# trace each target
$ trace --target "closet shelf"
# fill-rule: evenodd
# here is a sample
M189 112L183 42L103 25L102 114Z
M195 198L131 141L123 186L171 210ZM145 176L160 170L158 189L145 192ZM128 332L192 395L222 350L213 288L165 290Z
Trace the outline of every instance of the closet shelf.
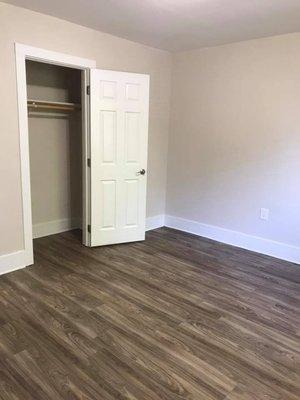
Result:
M32 112L32 111L37 112L47 112L51 111L60 112L64 112L62 113L76 111L81 109L81 104L62 102L58 102L44 101L32 99L28 99L27 102L27 106L29 111Z

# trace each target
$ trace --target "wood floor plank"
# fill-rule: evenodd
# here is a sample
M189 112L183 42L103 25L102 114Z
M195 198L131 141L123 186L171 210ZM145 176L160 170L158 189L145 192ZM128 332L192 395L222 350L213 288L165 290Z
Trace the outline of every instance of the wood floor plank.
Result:
M35 262L33 266L0 277L0 400L59 400L63 399L102 400L300 400L300 336L300 290L300 266L167 228L147 232L146 241L98 248L87 248L80 244L80 231L73 231L34 240Z

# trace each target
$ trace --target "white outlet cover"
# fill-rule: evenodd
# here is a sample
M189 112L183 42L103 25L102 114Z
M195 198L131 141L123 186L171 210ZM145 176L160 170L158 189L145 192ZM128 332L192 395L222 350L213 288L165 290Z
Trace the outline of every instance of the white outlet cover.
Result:
M261 208L260 211L260 217L263 221L264 220L268 221L269 219L269 209L265 208Z

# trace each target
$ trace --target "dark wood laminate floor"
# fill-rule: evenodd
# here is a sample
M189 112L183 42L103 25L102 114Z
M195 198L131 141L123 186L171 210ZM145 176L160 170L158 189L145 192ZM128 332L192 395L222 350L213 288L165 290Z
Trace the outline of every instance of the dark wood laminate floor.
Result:
M172 230L164 228L148 233L145 242L91 249L83 247L79 242L78 233L70 232L36 240L34 244L35 252L35 265L0 277L0 398L12 400L96 399L101 400L177 400L181 399L218 400L299 400L299 325L299 266Z

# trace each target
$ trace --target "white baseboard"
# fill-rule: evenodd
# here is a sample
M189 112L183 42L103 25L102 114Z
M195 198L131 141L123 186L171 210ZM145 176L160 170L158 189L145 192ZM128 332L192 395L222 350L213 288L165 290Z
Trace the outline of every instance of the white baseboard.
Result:
M57 220L33 225L33 237L34 239L47 236L54 234L65 232L70 230L80 228L81 224L80 220L76 219L64 219L60 220ZM158 228L164 226L164 215L159 215L155 216L146 218L146 230L150 230Z
M13 253L2 255L0 257L0 275L8 273L25 267L28 265L32 264L32 260L28 256L28 255L25 250L21 250Z
M64 219L43 223L37 224L33 226L33 238L37 238L59 233L78 228L81 226L81 221L77 219ZM27 254L25 250L21 250L13 253L8 254L0 255L0 275L8 273L25 267L33 263L31 256ZM155 216L146 218L146 230L155 229L164 226L164 215L159 215Z
M60 219L62 220L57 220L43 223L35 224L33 227L33 237L34 239L59 233L65 232L70 230L79 228L81 225L81 221L78 219Z
M162 215L158 215L146 218L146 231L159 228L164 226L165 224L165 218L164 214L160 214Z
M191 233L224 243L243 248L253 251L271 256L288 261L300 264L300 247L293 246L283 243L230 230L177 217L163 214L146 218L146 231L165 226L187 232ZM25 250L21 250L13 253L2 255L0 257L0 275L20 269L32 264L32 260ZM80 227L81 223L77 220L65 220L52 221L48 223L35 225L33 233L34 238L46 236L66 231Z
M191 233L221 242L271 256L288 261L300 264L300 247L293 246L283 243L255 236L250 235L240 232L198 222L174 216L166 215L165 218L165 226L187 232Z

